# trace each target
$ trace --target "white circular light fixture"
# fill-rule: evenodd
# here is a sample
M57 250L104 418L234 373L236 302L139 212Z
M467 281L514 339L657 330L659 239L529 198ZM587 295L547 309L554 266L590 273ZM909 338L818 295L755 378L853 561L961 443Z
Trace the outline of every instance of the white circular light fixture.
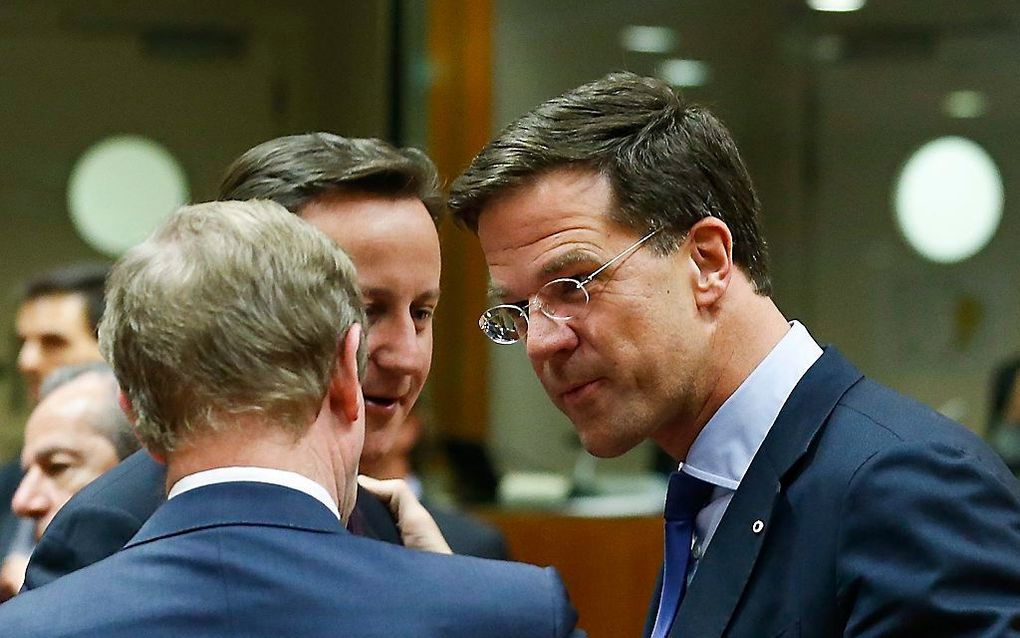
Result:
M826 12L850 12L860 10L866 4L866 0L807 0L808 6L814 10Z
M74 225L84 240L96 249L110 256L118 256L127 249L145 239L166 216L189 199L189 191L185 174L176 159L162 146L147 138L134 135L121 135L104 139L88 149L76 162L70 176L67 193L68 205Z
M986 246L994 235L1001 221L1004 197L1001 175L993 160L979 144L961 137L947 136L926 143L909 158L900 174L895 188L894 207L898 225L908 243L923 256L938 263L955 263L973 256Z

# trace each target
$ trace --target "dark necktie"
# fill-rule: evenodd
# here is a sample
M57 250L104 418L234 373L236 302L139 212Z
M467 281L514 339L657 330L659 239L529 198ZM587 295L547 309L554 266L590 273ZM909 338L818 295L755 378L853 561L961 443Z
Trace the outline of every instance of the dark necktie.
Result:
M713 487L710 483L679 471L670 475L664 514L665 522L665 552L661 595L654 628L650 638L664 638L668 634L685 591L696 515L706 503Z

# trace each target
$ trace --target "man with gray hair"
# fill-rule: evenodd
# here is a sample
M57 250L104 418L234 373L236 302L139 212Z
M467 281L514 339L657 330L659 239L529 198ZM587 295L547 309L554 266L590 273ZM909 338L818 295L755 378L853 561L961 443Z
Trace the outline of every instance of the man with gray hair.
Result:
M348 636L549 637L570 635L575 619L556 574L536 567L420 552L351 535L344 526L354 507L358 466L365 434L365 402L361 389L363 309L351 261L329 238L272 202L220 202L186 207L173 214L147 241L126 253L111 273L99 342L122 387L122 402L147 450L166 462L169 497L120 553L0 606L0 624L13 635L106 636ZM449 552L436 527L415 501L399 504L424 549Z
M99 362L59 367L46 377L39 390L40 401L27 420L21 464L25 473L12 499L12 509L18 516L34 521L34 539L39 538L62 506L78 491L139 448L130 424L118 405L119 388L112 370L107 364ZM6 564L0 576L0 597L7 599L19 590L24 576L24 565Z

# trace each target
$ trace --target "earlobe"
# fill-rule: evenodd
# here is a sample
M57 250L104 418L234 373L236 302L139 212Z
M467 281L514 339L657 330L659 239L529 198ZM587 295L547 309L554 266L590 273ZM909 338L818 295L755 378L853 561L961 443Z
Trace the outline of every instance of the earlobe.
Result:
M364 409L364 404L358 371L358 351L361 341L362 327L358 324L353 324L341 341L338 347L338 360L330 386L331 401L338 404L346 420L352 423L358 421L362 416Z
M689 232L688 239L692 261L695 266L695 299L699 307L708 307L717 303L729 285L733 267L732 254L732 236L726 224L720 219L713 217L706 217L694 225Z

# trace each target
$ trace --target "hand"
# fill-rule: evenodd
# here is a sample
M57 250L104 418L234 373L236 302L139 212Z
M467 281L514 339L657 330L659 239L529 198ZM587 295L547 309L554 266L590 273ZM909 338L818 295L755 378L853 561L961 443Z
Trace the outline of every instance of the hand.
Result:
M445 554L453 553L432 517L416 498L404 480L399 479L379 480L360 474L358 480L359 484L386 504L396 521L404 545L409 548Z
M0 602L10 599L18 593L23 585L29 560L27 556L15 553L7 555L0 569Z

